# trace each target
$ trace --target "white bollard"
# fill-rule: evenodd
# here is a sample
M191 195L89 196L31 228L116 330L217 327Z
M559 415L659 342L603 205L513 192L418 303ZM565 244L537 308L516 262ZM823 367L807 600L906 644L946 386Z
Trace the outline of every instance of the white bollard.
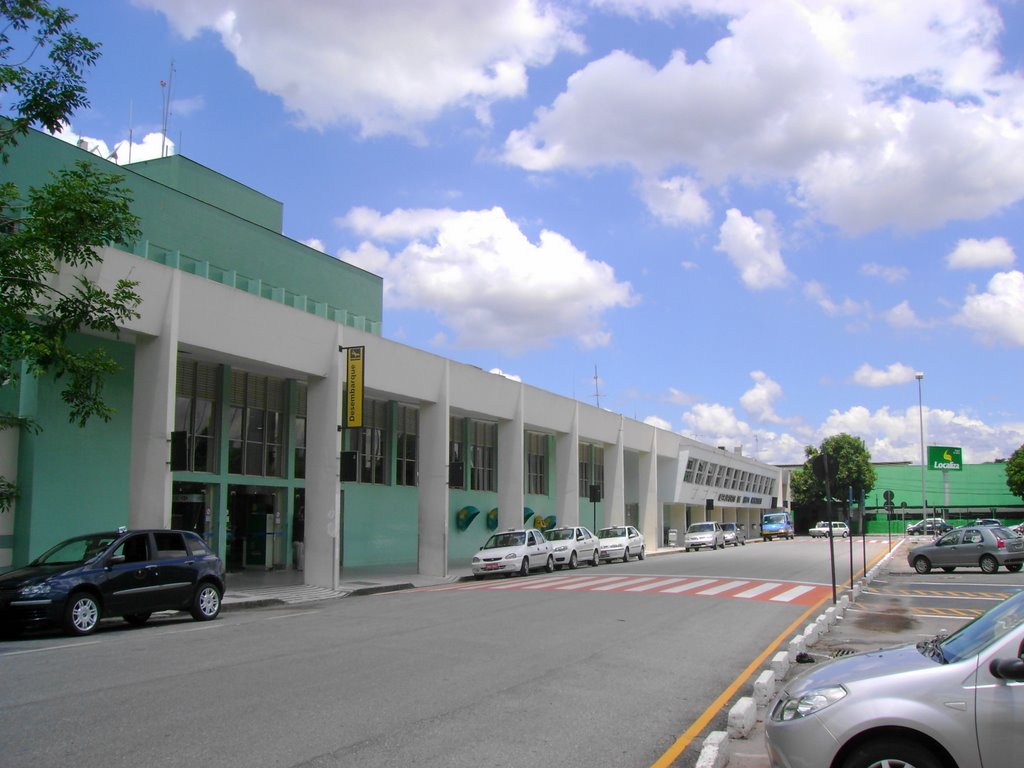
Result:
M757 708L760 710L766 709L775 693L775 687L776 675L774 671L770 669L766 669L756 678L753 688L753 699Z

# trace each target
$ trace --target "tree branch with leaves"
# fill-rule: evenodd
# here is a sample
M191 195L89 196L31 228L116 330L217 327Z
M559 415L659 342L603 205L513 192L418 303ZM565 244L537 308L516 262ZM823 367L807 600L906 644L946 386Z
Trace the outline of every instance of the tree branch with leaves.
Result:
M86 276L85 271L101 261L97 247L135 242L141 236L121 174L106 171L99 160L88 160L52 173L49 183L23 190L9 182L0 184L0 386L16 386L25 374L37 377L49 375L62 381L61 396L68 409L69 420L83 428L92 417L109 420L114 413L103 397L104 382L119 366L103 348L75 351L68 340L81 331L117 334L120 325L138 315L139 298L134 280L120 279L107 291ZM99 57L99 45L77 34L72 26L77 16L44 0L0 0L0 105L12 102L13 114L0 118L0 163L7 164L14 148L33 126L57 131L75 110L88 105L83 74ZM13 481L0 476L0 511L8 510L18 493ZM39 429L31 421L12 413L0 413L0 430L14 428ZM70 287L58 282L60 274L71 271Z

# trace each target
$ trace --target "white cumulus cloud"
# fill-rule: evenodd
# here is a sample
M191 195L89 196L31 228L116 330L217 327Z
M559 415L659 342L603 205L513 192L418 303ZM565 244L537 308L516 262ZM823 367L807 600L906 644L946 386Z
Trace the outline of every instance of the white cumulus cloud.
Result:
M967 269L1004 268L1012 266L1015 260L1015 254L1013 248L1005 238L998 237L984 241L973 239L963 239L958 242L955 248L946 258L947 266L952 269Z
M434 312L454 334L457 346L495 348L515 352L546 346L556 337L569 337L583 347L604 346L611 338L601 318L607 310L634 305L636 298L629 283L618 281L610 265L590 259L561 234L545 230L532 242L500 207L481 211L427 210L397 210L385 215L361 207L351 211L338 222L366 238L356 250L339 253L342 259L384 277L385 301L393 307L416 308Z
M954 321L974 331L981 342L987 344L1005 344L1013 346L1024 346L1024 272L1010 271L995 274L989 282L986 291L969 295L965 298L964 304Z
M739 270L741 279L748 288L755 290L784 287L792 277L786 267L780 251L773 218L769 212L761 212L754 218L745 216L738 209L730 209L720 229L717 250L726 254L735 267Z

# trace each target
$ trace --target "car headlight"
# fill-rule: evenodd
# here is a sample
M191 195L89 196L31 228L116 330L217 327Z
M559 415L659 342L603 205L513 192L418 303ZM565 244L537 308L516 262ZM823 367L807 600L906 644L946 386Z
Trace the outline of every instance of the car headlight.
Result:
M472 559L472 563L478 563L480 562L480 558L478 556L474 556Z
M568 546L563 544L564 545L559 545L554 548L554 551L559 552L566 551L568 548Z
M519 556L515 553L514 552L506 555L504 559L509 560L514 560L518 558Z
M801 718L816 713L842 699L848 694L843 686L830 686L809 691L799 696L781 698L771 715L773 721L787 721Z
M49 594L51 591L51 586L46 582L32 585L24 586L19 589L19 596L24 597L37 597Z

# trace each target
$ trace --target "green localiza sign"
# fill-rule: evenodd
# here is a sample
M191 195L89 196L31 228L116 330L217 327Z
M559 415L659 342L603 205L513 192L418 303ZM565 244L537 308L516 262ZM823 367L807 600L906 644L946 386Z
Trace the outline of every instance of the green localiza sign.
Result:
M928 467L930 470L951 471L962 471L963 459L961 447L936 446L927 446Z

